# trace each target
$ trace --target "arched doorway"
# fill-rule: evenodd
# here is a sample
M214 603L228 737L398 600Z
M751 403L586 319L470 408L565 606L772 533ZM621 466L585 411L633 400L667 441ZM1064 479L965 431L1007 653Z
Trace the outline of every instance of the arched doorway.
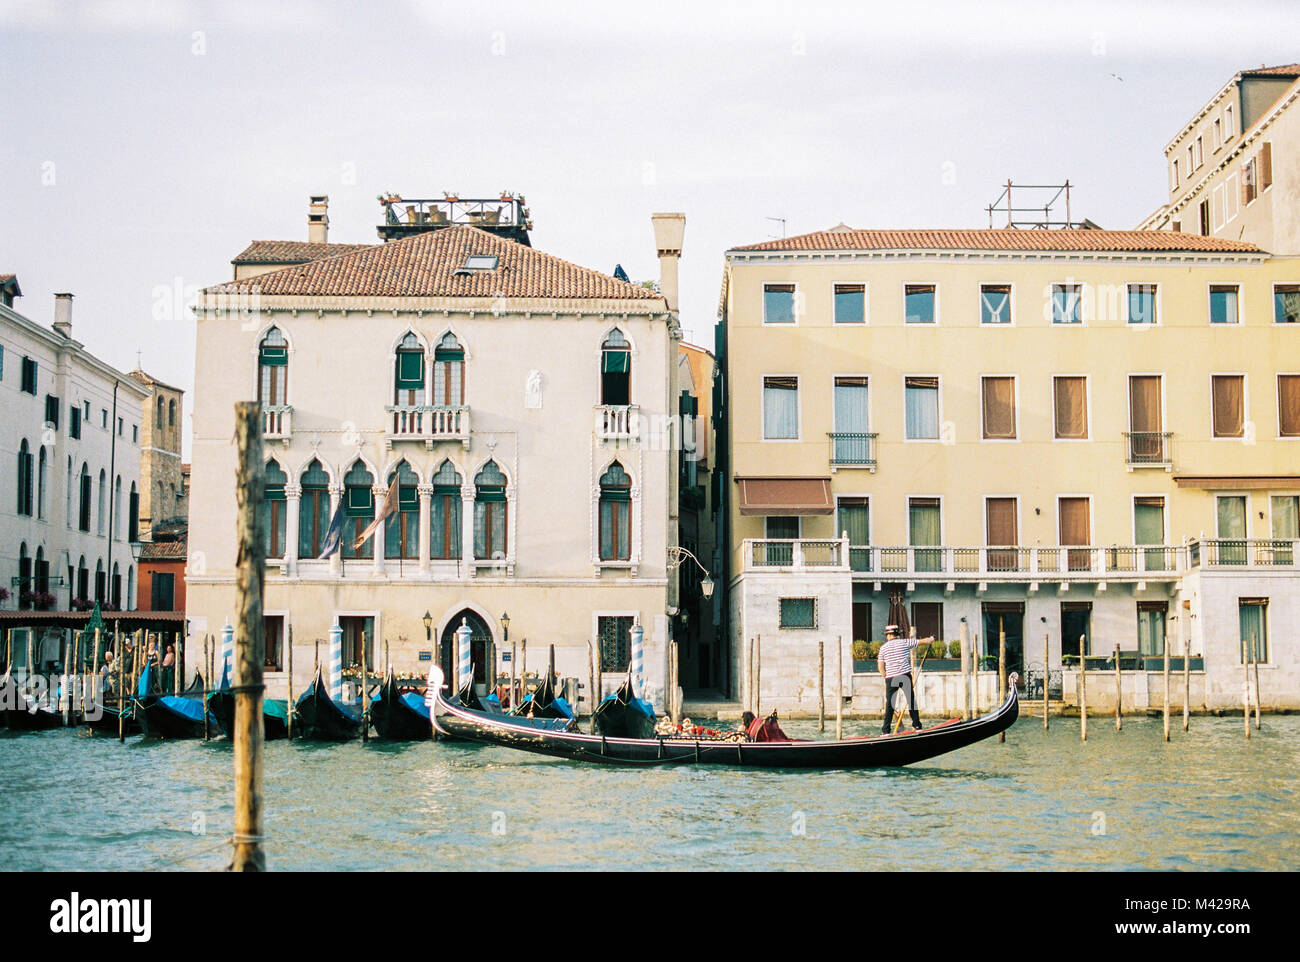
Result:
M440 645L440 664L446 678L450 680L456 679L456 631L461 625L463 620L471 630L471 655L475 686L488 684L487 669L488 646L492 639L491 632L479 614L469 609L461 609L447 624L442 634ZM454 687L454 680L448 683Z

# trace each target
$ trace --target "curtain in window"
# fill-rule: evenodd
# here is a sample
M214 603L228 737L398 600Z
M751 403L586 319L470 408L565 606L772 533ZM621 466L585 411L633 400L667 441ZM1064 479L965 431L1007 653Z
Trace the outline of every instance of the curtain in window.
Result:
M389 485L397 484L399 488L398 497L398 511L388 517L385 521L385 558L412 559L419 557L419 518L418 479L410 465L404 459L390 475Z
M933 285L906 285L905 290L905 323L912 323L930 324L935 322L935 289Z
M1217 498L1217 531L1219 539L1244 539L1246 535L1245 508L1245 498L1240 496L1230 496Z
M1166 609L1163 604L1147 603L1138 604L1138 632L1139 652L1145 656L1163 656L1165 643Z
M1005 324L1010 322L1009 303L1010 287L1003 285L986 285L981 287L980 296L981 323L988 324Z
M453 335L447 334L440 342L435 351L434 376L434 394L433 403L438 405L457 406L464 404L464 351Z
M1157 376L1133 376L1129 378L1130 394L1130 419L1132 432L1138 433L1162 431L1161 405L1161 378Z
M373 558L374 538L369 538L358 548L353 547L356 540L374 519L375 510L373 494L374 478L359 460L353 466L344 477L344 499L345 513L342 535L343 558Z
M1239 601L1240 650L1243 661L1260 662L1268 662L1266 628L1266 602L1261 599L1251 599Z
M1015 396L1015 383L1012 377L984 377L982 381L982 392L984 423L984 437L990 439L1014 439L1016 435Z
M790 377L766 377L764 381L763 406L764 426L764 439L793 439L798 437L798 396L797 379Z
M630 479L619 462L614 462L600 480L599 518L600 556L601 560L630 560Z
M1053 285L1052 294L1053 323L1064 324L1074 324L1081 323L1081 288L1076 285Z
M1059 439L1086 439L1088 434L1086 387L1086 379L1082 377L1055 377L1054 384L1055 437Z
M986 503L986 530L987 544L991 546L1018 546L1017 513L1017 502L1015 498L987 498ZM1018 569L1018 552L1014 550L991 550L987 552L989 569L995 571L1014 571Z
M937 545L941 544L941 528L940 505L938 499L924 498L914 498L909 500L909 544L914 546ZM915 569L922 571L940 571L941 559L941 552L937 550L915 550Z
M937 439L939 435L938 424L938 377L906 377L905 382L906 420L906 438L911 439Z
M267 559L284 558L286 531L286 492L287 476L276 461L272 460L265 465L264 486L261 521L266 540L265 546Z
M506 478L495 461L489 461L475 477L476 493L474 512L474 540L475 558L482 559L505 558L507 554L507 506L505 488Z
M1300 437L1300 375L1278 375L1277 381L1278 389L1279 433L1282 437Z
M769 284L764 287L764 322L770 324L793 324L795 320L795 286L791 284Z
M835 378L834 387L834 432L838 435L860 435L856 436L838 436L834 438L834 460L843 463L867 463L870 459L869 439L864 436L868 430L868 379L859 377Z
M1132 324L1152 324L1156 322L1155 307L1155 300L1156 290L1154 285L1128 285L1128 305L1129 313L1128 322Z
M1061 498L1059 504L1059 516L1060 544L1065 545L1088 545L1090 540L1089 505L1087 498ZM1090 567L1089 551L1067 551L1067 563L1069 570L1086 570Z
M1272 537L1280 539L1300 539L1300 496L1290 495L1271 497Z
M865 285L859 284L839 284L834 287L834 323L863 323L865 319Z
M866 499L851 499L845 498L838 501L837 528L835 533L837 537L847 533L851 546L866 546L870 545L869 504Z
M431 508L430 553L433 559L455 559L461 557L461 478L450 460L445 460L433 478L433 499Z
M1237 375L1214 375L1212 379L1212 401L1213 433L1214 437L1242 437L1244 433L1244 377Z
M1238 289L1234 286L1211 286L1210 291L1210 320L1211 324L1237 323L1239 318L1238 311Z

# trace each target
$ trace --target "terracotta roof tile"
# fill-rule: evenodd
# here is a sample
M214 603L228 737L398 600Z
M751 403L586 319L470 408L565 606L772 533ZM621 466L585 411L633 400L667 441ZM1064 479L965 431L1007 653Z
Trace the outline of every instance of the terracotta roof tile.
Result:
M140 561L181 560L187 560L187 540L154 542L146 542L143 546L140 557Z
M248 247L233 259L231 264L297 264L345 253L373 248L379 245L369 244L316 243L291 241L271 241L262 240L251 242Z
M495 297L662 300L662 295L474 227L453 226L216 286L206 289L211 293L257 292L262 295L391 296L428 296L480 298ZM457 274L470 254L498 256L497 268Z
M1242 76L1269 76L1273 75L1284 76L1300 76L1300 64L1292 64L1253 68L1246 68L1241 71Z
M1181 232L1084 229L1039 230L996 228L992 229L876 230L823 231L734 248L733 251L773 251L974 250L1077 252L1227 252L1260 253L1260 249L1252 244Z

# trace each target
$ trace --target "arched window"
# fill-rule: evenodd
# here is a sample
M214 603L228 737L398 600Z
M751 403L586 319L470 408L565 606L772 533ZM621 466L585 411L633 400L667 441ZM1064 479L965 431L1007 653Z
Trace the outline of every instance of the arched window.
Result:
M115 540L121 540L122 518L122 479L120 475L115 478L113 500L113 510L112 535Z
M459 406L464 404L464 349L453 333L449 332L441 338L435 350L433 401L434 405L451 406Z
M127 573L127 581L126 610L134 610L136 606L135 591L135 570L133 566L128 566Z
M65 524L67 528L71 529L73 522L73 493L75 489L72 460L70 456L67 459L67 469L65 491Z
M86 564L86 560L83 554L79 559L76 574L76 584L75 599L79 601L86 599L89 595L89 573Z
M388 477L389 486L398 485L398 511L385 520L385 558L412 559L419 557L419 517L418 478L408 463L403 459Z
M79 530L88 533L91 529L92 480L87 463L83 462L79 477L79 491L80 495L79 510Z
M396 352L394 404L412 406L424 404L425 378L425 353L415 333L408 332L402 339Z
M35 564L33 576L34 584L34 590L39 594L49 593L49 562L45 559L43 547L38 546L35 559Z
M168 401L168 427L170 428L175 426L176 414L176 403L174 399Z
M96 528L98 535L103 536L105 529L107 502L107 492L106 473L102 468L98 475Z
M316 559L320 556L331 519L330 512L329 477L319 460L313 459L300 478L301 489L299 531L299 557L303 559Z
M630 345L619 329L613 329L602 345L601 376L601 404L612 406L625 406L630 404Z
M110 603L119 610L121 609L122 595L122 587L119 563L115 561L113 564L111 580Z
M94 589L94 600L102 605L106 600L106 592L107 588L106 579L106 575L103 560L99 559L96 566Z
M433 488L431 511L430 556L435 559L457 559L461 557L461 477L450 460L444 460L432 480Z
M354 547L356 540L368 525L374 520L375 508L373 497L373 477L362 461L357 460L344 477L344 497L345 515L342 534L342 550L344 558L373 558L374 538L367 539L360 547Z
M488 461L475 477L476 492L474 518L474 539L475 559L505 559L508 550L506 478L495 461Z
M47 459L46 450L43 445L39 451L36 493L37 518L44 519L46 515Z
M289 479L276 460L272 459L266 463L264 478L264 493L262 509L262 524L266 539L265 549L267 559L281 559L285 556L286 533L286 486Z
M288 343L279 329L272 327L264 336L259 346L258 361L258 400L261 404L271 406L284 406L287 402L287 377Z
M161 429L163 426L164 401L161 396L157 398L155 424L156 429Z
M630 560L631 529L630 496L631 480L619 462L615 461L600 479L599 520L599 543L601 560Z
M23 609L31 607L31 594L34 588L31 577L31 560L28 555L26 542L20 543L18 570L19 584L19 607Z
M129 496L127 537L129 542L139 542L138 532L139 520L139 495L134 480L130 488Z
M32 516L32 481L33 459L25 437L20 444L17 459L17 514L23 516Z

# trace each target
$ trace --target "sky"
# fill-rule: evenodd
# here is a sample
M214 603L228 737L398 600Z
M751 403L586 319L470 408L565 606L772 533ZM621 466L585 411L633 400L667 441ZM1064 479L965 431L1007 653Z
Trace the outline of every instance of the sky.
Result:
M1300 61L1300 3L1287 2L893 3L761 2L497 2L242 0L0 0L0 273L17 272L24 294L15 307L48 325L55 291L74 292L74 336L123 371L136 366L189 392L194 380L193 291L231 277L230 259L254 239L305 239L308 195L328 193L332 242L377 242L378 195L493 197L505 188L525 195L533 214L533 246L603 272L622 264L634 281L658 278L650 214L678 210L688 217L680 274L682 321L689 340L712 347L724 251L731 247L825 228L982 227L1003 183L1072 183L1072 214L1111 228L1132 228L1163 201L1168 191L1163 147L1240 68Z

